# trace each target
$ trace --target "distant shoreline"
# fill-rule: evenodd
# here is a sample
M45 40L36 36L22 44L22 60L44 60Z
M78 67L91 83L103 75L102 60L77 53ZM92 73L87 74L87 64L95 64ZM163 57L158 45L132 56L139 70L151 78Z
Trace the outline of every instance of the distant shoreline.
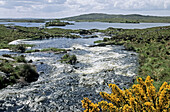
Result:
M123 15L122 14L116 15L112 14L96 13L89 13L91 14L86 14L75 16L63 18L47 18L49 19L45 18L0 18L0 23L1 21L8 22L26 22L35 23L39 23L47 21L56 20L56 19L60 20L64 20L80 22L100 22L117 23L125 22L140 23L170 23L170 16L158 16L142 15L137 14Z

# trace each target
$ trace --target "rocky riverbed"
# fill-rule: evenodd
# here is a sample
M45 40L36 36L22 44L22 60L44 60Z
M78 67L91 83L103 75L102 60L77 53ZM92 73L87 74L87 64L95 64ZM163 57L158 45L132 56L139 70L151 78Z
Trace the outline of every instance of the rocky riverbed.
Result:
M75 54L77 57L78 63L74 65L64 64L59 61L64 54L44 53L40 53L38 52L25 54L27 60L33 60L33 63L37 65L37 69L40 74L38 81L29 84L24 86L19 84L5 88L0 91L0 111L15 112L15 111L22 112L28 111L31 112L44 112L48 111L67 112L80 112L83 110L81 105L81 101L83 97L87 97L95 102L102 100L99 94L100 91L105 91L109 93L111 92L107 85L110 83L114 83L118 85L121 89L129 87L133 82L135 75L136 77L138 63L137 62L137 54L134 52L126 51L123 46L111 46L111 45L100 47L96 46L94 47L90 47L80 44L74 44L68 49L72 49L67 53L71 54Z

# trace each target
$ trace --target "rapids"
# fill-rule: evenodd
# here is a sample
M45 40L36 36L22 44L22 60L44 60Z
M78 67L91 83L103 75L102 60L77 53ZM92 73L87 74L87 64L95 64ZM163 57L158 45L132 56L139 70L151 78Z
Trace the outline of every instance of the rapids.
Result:
M123 46L108 45L101 47L97 46L93 47L88 47L89 42L88 39L81 40L82 42L73 39L69 39L70 44L66 43L62 43L68 45L61 47L64 48L70 49L69 54L75 54L78 60L78 63L74 65L65 64L60 62L61 57L65 54L56 54L49 52L43 52L30 53L24 54L27 60L33 60L33 64L35 64L40 75L38 81L25 85L18 84L4 88L5 89L0 90L0 111L13 112L17 111L20 112L47 112L51 111L64 112L80 112L83 110L81 105L81 101L83 97L87 97L95 102L102 100L99 94L100 91L104 91L110 93L111 91L108 87L108 83L114 83L118 85L121 89L126 88L133 84L133 80L137 73L138 61L138 54L130 51L126 51ZM55 39L51 40L44 40L39 43L39 41L29 41L36 45L35 48L39 48L41 49L47 47L59 47L59 42L65 42L61 39ZM66 41L68 39L62 38ZM92 40L95 41L96 39Z

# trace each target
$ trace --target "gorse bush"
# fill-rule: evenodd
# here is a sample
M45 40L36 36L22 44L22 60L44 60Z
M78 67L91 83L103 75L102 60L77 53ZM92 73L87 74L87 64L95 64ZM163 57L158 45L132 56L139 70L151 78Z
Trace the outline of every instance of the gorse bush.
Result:
M112 90L112 92L113 93L109 94L105 92L100 92L100 95L105 99L109 101L103 101L96 103L97 104L91 102L88 98L84 98L82 101L82 105L84 109L85 108L84 112L97 112L101 111L106 112L163 112L170 112L170 83L169 86L167 82L164 82L158 91L155 90L157 89L152 85L153 81L149 75L144 82L141 77L137 79L138 84L134 84L130 89L121 90L117 85L113 84L109 84L109 86Z

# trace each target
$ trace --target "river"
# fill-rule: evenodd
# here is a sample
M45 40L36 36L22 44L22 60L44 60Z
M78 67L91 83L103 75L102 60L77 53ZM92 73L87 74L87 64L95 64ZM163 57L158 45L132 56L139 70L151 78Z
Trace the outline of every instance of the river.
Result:
M27 41L23 40L17 42L35 44L34 49L39 49L51 47L63 48L70 49L69 54L76 54L78 61L78 63L74 65L64 64L59 61L64 54L58 54L43 52L29 53L25 54L27 60L33 60L33 64L35 64L40 75L38 81L32 83L26 86L21 86L19 83L13 86L9 86L1 90L0 91L0 111L15 112L15 111L22 112L28 111L31 112L44 112L48 111L67 112L80 112L83 110L81 106L81 101L83 97L87 97L96 102L102 100L99 94L100 91L105 91L109 93L111 92L108 86L109 83L113 83L117 84L121 88L127 88L133 83L133 78L137 72L138 61L137 63L137 54L134 52L126 51L123 46L111 46L111 45L100 47L89 47L89 45L92 45L94 41L102 39L100 35L100 38L78 39L59 38L46 40ZM9 50L5 52L10 52ZM14 42L16 45L16 41Z

